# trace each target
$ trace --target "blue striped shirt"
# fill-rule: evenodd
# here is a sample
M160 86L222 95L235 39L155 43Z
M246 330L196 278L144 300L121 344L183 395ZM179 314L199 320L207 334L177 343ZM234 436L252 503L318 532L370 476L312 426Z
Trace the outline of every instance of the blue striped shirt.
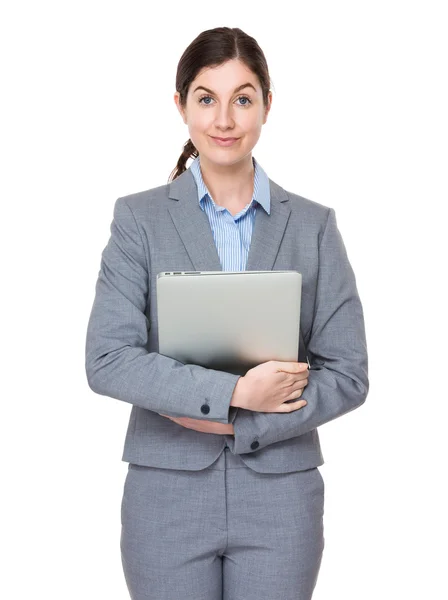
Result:
M251 202L243 209L234 216L224 207L217 205L212 198L203 180L200 165L200 158L198 155L189 167L195 179L198 191L198 199L201 209L207 213L210 224L223 271L244 271L246 267L256 211L259 204L270 215L270 193L269 178L256 160L252 157L254 168L254 192Z

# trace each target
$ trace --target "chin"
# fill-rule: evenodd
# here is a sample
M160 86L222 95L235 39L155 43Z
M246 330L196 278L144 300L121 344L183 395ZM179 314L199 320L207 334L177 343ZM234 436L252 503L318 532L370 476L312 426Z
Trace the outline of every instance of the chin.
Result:
M207 154L207 160L218 165L226 166L227 165L232 165L244 159L247 153L235 152L230 152L224 153L220 152L215 154Z
M232 164L245 158L252 150L239 147L234 148L230 147L214 147L212 148L208 147L203 150L199 150L199 154L204 157L209 161L219 164Z

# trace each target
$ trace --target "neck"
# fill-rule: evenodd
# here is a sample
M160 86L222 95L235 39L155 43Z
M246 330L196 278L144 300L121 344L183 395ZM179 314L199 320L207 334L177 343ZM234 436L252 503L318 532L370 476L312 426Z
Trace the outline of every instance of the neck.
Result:
M241 210L250 202L253 196L254 182L254 168L251 153L242 160L232 165L226 166L218 165L208 162L206 158L200 158L200 164L202 177L215 203L226 208L231 211Z

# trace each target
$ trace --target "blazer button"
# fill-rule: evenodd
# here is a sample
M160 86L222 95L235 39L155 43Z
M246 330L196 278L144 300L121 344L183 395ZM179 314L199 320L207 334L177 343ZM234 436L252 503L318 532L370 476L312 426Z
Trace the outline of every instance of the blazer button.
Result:
M201 412L204 414L208 414L210 412L210 408L207 404L203 404L201 407Z
M257 441L253 441L251 445L251 449L254 450L258 448L259 446L259 442Z

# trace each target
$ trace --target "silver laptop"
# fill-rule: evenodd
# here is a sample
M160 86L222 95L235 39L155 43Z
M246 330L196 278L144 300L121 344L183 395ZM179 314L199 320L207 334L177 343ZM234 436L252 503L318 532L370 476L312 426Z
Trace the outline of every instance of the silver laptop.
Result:
M185 364L194 364L217 370L243 375L251 368L269 360L298 361L302 275L294 270L280 271L194 271L162 272L157 275L157 298L159 353L177 360Z

